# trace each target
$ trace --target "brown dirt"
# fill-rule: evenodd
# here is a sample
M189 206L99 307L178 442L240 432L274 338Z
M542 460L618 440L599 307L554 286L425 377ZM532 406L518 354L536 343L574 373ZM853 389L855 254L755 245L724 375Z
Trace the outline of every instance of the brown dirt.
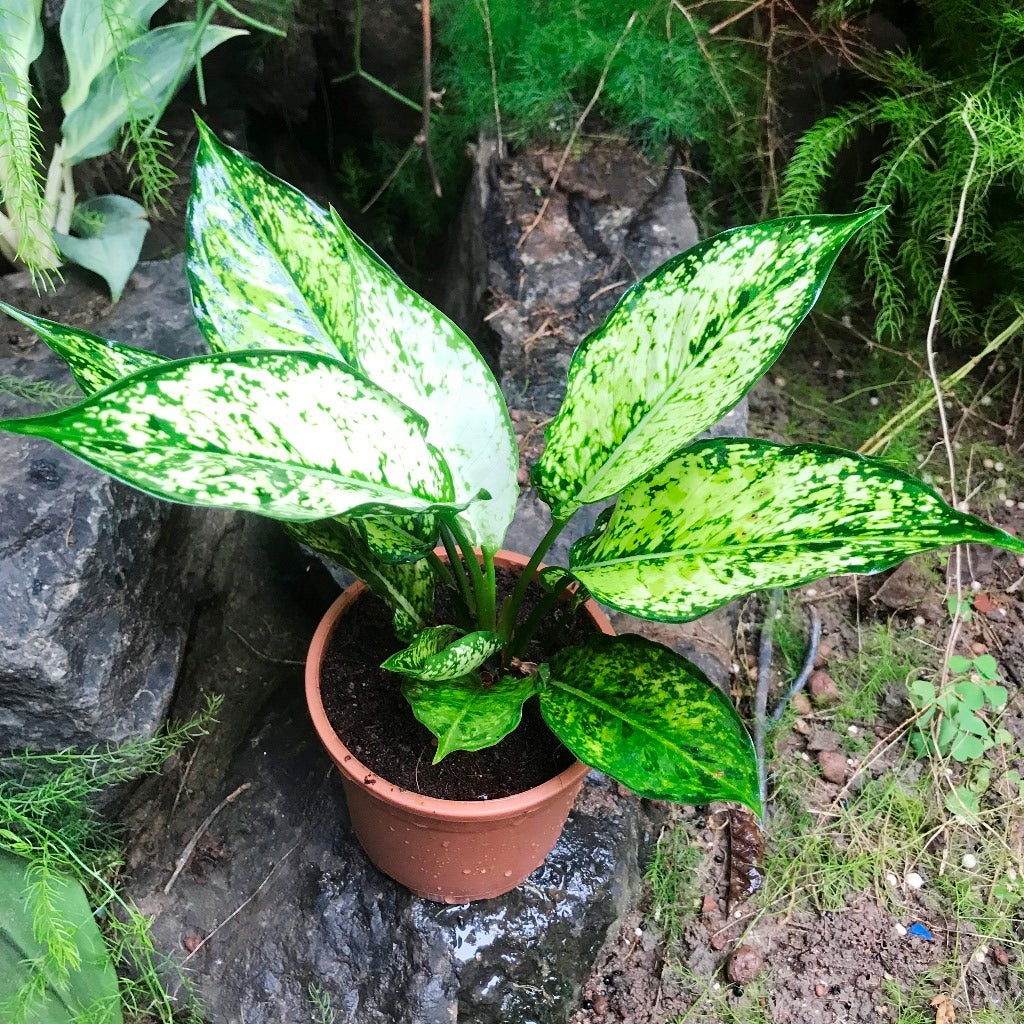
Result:
M322 694L327 717L343 741L364 764L395 785L436 798L455 800L480 800L506 797L541 784L569 766L575 759L545 725L534 697L526 702L521 726L495 746L476 752L455 751L436 765L431 764L437 740L415 717L401 690L401 677L378 668L385 659L404 646L393 634L390 614L379 599L364 594L333 635L325 655ZM527 652L526 661L543 662L554 649L581 643L594 630L586 616L556 612ZM499 599L508 595L516 579L510 572L498 569ZM534 585L523 604L527 614L544 592ZM451 611L443 603L443 591L439 594L438 621L451 621Z

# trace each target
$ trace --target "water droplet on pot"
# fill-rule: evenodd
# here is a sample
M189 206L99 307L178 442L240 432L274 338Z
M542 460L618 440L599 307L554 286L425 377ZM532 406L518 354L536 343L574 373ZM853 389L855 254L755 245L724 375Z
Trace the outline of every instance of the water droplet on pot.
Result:
M504 877L511 877L513 873L511 870L506 870L504 873Z
M463 875L467 875L471 874L471 869L467 868L462 871Z

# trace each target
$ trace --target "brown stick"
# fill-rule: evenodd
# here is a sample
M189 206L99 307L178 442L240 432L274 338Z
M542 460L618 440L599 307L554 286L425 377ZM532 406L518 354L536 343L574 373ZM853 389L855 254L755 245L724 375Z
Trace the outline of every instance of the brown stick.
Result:
M431 9L430 0L421 0L422 19L423 89L421 130L417 140L422 149L433 191L439 199L442 195L442 191L433 157L429 139L431 114L433 102L432 79L432 58Z

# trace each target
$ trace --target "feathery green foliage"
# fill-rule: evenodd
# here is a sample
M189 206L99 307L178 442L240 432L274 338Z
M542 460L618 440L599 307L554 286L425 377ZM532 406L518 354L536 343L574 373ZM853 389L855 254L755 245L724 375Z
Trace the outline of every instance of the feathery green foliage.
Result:
M99 917L112 960L124 969L121 992L126 1017L173 1024L181 1019L158 975L158 955L149 936L149 920L116 890L112 880L122 861L115 831L95 811L91 804L95 794L159 769L169 756L206 732L219 708L219 699L211 699L198 715L152 739L131 741L115 747L38 753L13 753L0 758L0 849L30 859L29 887L25 897L32 910L35 936L47 948L46 969L60 977L75 966L76 948L57 904L55 879L59 871L81 882ZM28 1013L39 984L46 984L41 972L19 996L20 1007Z
M431 123L431 147L446 196L455 197L457 181L466 168L465 147L483 128L517 144L564 144L608 71L584 130L640 144L651 156L660 156L667 145L679 145L712 180L739 196L759 186L757 165L749 156L758 148L763 72L753 48L707 36L707 27L718 13L734 13L730 4L712 3L702 7L699 18L688 14L670 0L652 0L628 6L616 0L578 0L569 4L530 0L435 0L433 7L436 50L432 85L444 95ZM421 152L406 160L374 208L380 222L401 225L399 233L407 236L411 223L419 226L422 238L437 234L454 207L434 201ZM361 182L348 166L345 175L351 199L362 206L402 158L402 147L377 142L362 161L366 172ZM639 14L627 33L626 26L634 9Z
M871 133L883 135L884 150L865 175L855 204L859 210L888 205L889 214L872 222L856 241L877 308L877 334L892 338L926 321L937 289L961 193L967 188L965 219L941 313L941 326L954 339L980 334L1007 319L1024 301L1024 157L1024 20L1014 0L991 0L966 4L959 0L922 0L917 47L912 51L863 57L859 68L880 86L877 95L842 108L817 122L804 136L786 171L781 205L784 212L810 212L829 204L828 181L842 154ZM836 0L821 7L818 15L833 19L867 4Z

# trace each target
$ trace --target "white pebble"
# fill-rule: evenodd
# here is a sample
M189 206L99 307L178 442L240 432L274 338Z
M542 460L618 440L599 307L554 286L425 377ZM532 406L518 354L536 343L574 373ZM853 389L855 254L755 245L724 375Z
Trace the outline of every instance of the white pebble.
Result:
M896 934L900 936L906 936L907 932L906 927L901 924L897 923L895 927Z
M1008 509L1012 509L1016 506L1016 502L1012 499L1006 499L1004 502L1005 507Z
M932 473L926 473L922 475L923 482L929 484L933 483L934 479Z
M1001 462L996 462L993 468L998 472L1003 472L1005 468L1004 464Z
M806 752L802 752L801 756L804 761L810 761L810 757L808 753Z
M959 502L957 506L958 510L963 513L968 513L970 509L969 502L966 500L962 500L964 501Z
M721 987L721 983L715 982L711 988L715 991L720 991Z
M845 371L841 368L834 371L834 376L838 379L842 380L845 376Z
M898 877L893 873L891 872L886 874L885 879L889 886L895 888L898 884Z
M983 406L990 406L993 401L990 395L984 395L980 400L980 404Z
M781 377L774 377L774 383L776 387L783 388L786 386L786 382L785 378Z
M815 587L808 587L805 592L808 597L816 597L818 593Z
M979 963L983 962L987 959L989 952L989 948L983 943L976 951L973 958Z
M877 407L880 403L880 399L876 396L870 396L869 399L869 404L874 407Z
M915 891L921 889L924 884L924 879L918 872L909 872L905 877L905 883L909 889Z
M1017 560L1017 563L1020 568L1024 568L1024 556L1020 556Z
M730 667L731 673L735 675L740 672L740 667L738 663L732 662Z
M737 909L734 913L734 918L738 919L742 917L742 911Z
M821 365L821 359L817 359L812 361L812 368L818 369Z
M925 617L918 615L914 619L914 625L920 627L924 626L926 623Z
M1017 871L1011 867L1006 871L1007 878L1011 881L1015 881L1017 878Z
M639 927L634 928L634 935L638 938L643 937L643 930Z
M970 853L968 853L963 856L961 862L964 869L972 870L976 868L978 863L976 856Z
M995 464L993 460L989 458L985 458L982 463L984 468L989 469L993 469Z
M997 489L1005 490L1007 483L1004 477L999 477L994 482Z
M976 580L971 580L971 589L975 591L980 591L982 587L981 581Z
M848 734L852 736L856 736L859 732L859 728L855 725L850 725L847 729Z

